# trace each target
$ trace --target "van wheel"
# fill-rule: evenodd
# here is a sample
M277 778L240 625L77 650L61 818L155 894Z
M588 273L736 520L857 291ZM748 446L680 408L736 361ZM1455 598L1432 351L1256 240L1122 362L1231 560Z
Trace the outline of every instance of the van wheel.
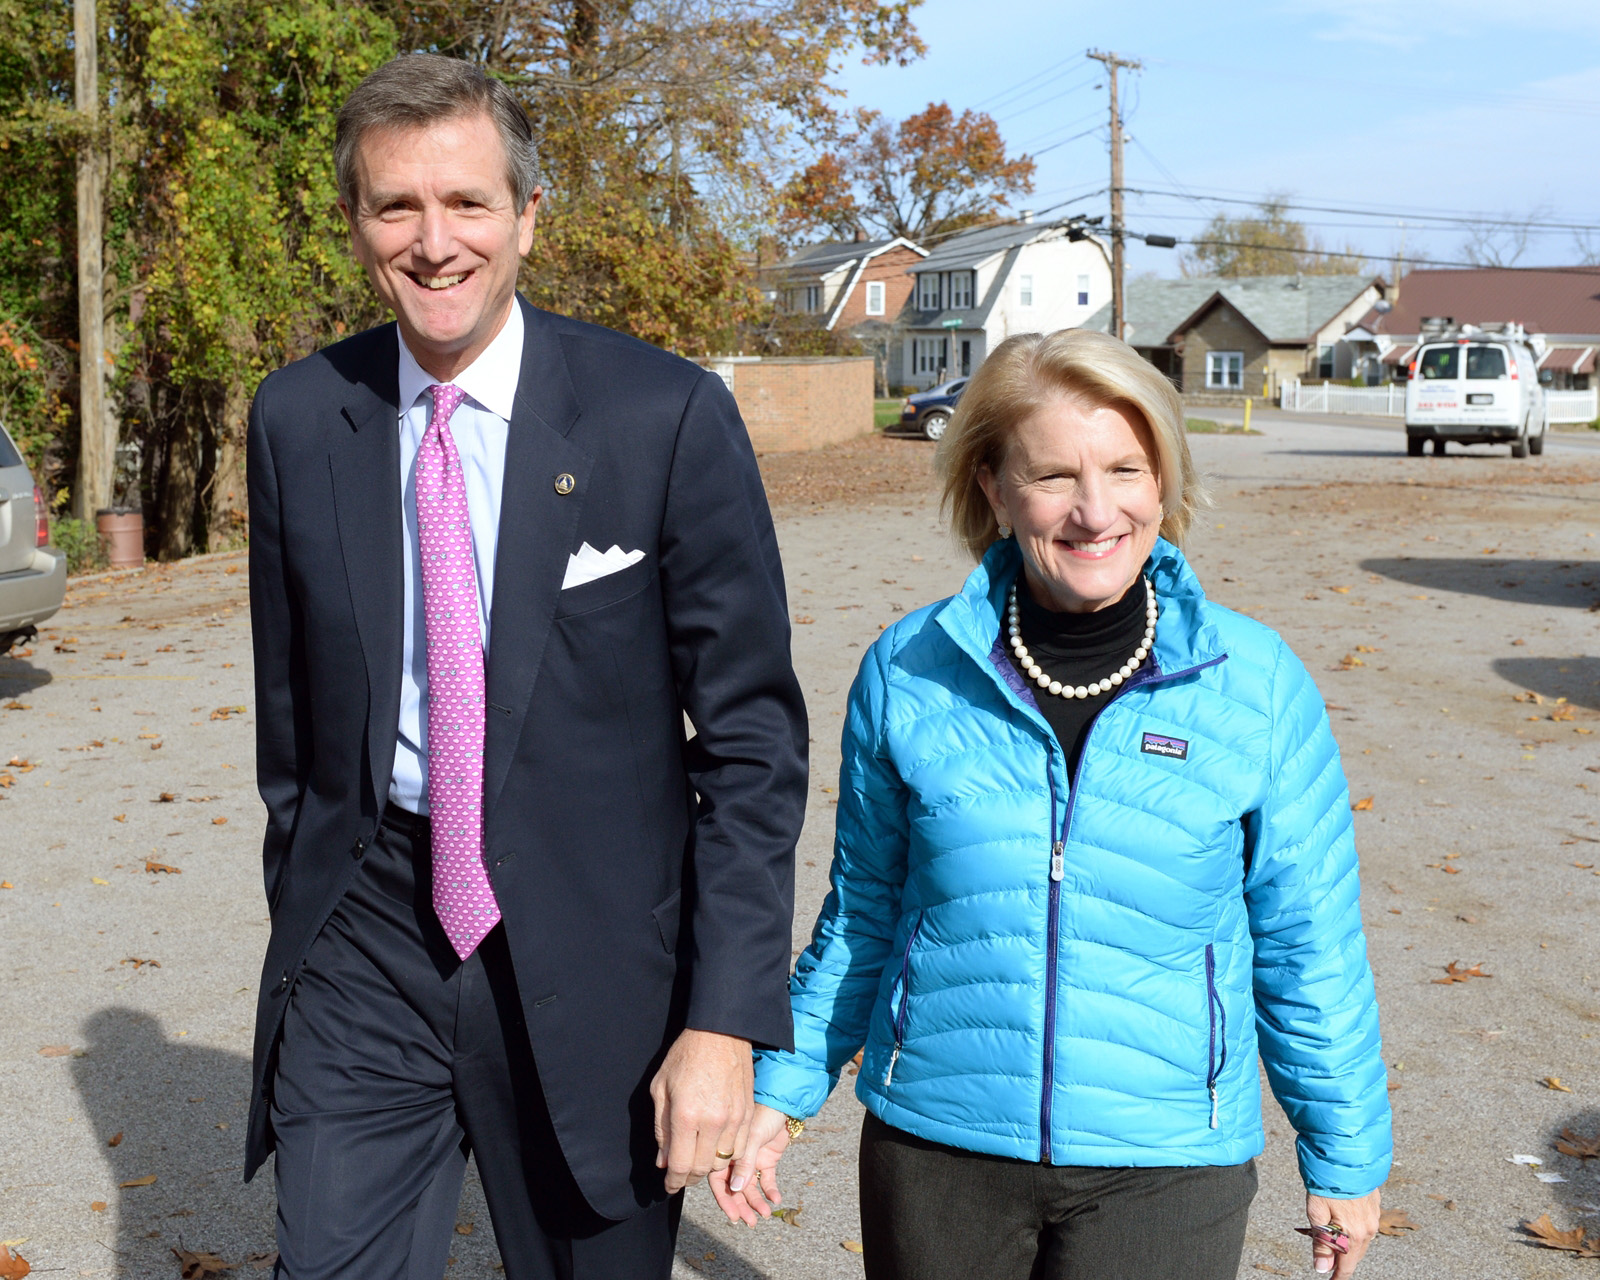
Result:
M937 410L925 415L921 425L923 437L931 441L938 441L943 435L950 420L950 414Z
M1420 436L1407 436L1407 451L1409 457L1420 457L1424 455L1425 438Z
M1432 451L1435 456L1443 456L1446 452L1446 440L1440 437L1434 437L1432 444Z
M1544 450L1545 440L1545 432L1528 438L1528 449L1531 454L1535 456L1541 456Z
M1527 438L1523 436L1513 440L1510 446L1510 457L1517 459L1527 458L1529 451L1529 443Z

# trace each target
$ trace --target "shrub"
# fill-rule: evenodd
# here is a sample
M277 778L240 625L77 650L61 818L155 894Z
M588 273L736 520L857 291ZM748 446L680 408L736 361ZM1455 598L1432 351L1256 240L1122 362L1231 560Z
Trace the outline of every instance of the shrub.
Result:
M106 556L97 531L93 524L76 518L64 517L52 521L52 543L67 555L69 576L105 568Z

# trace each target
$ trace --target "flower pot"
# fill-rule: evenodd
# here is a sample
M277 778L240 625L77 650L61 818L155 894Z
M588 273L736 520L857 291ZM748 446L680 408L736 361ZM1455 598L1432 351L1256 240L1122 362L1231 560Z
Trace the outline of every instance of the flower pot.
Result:
M139 568L144 565L144 538L142 512L114 509L98 511L96 515L96 527L110 567L114 569Z

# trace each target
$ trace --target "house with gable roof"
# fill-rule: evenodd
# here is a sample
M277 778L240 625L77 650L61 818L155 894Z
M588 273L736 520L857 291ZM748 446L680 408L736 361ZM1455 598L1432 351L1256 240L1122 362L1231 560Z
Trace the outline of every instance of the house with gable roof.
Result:
M1378 275L1282 275L1230 278L1135 279L1127 282L1125 296L1125 338L1191 398L1276 397L1283 381L1350 378L1358 372L1359 354L1345 339L1348 332L1389 290ZM1087 326L1109 332L1111 320L1109 304L1088 320Z
M1026 211L1017 219L956 232L928 245L926 257L906 268L916 280L902 318L901 382L923 390L955 377L970 375L995 346L1015 333L1046 332L1082 325L1110 295L1110 268L1105 246L1084 233L1064 221L1035 223Z

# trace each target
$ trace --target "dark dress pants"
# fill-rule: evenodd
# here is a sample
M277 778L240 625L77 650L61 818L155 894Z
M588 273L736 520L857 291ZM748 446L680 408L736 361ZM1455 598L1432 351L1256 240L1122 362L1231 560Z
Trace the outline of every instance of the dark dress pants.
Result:
M308 954L286 1011L272 1100L278 1203L279 1276L286 1280L438 1280L445 1274L469 1151L475 1156L508 1280L669 1280L682 1196L665 1199L620 1224L600 1217L587 1205L563 1158L539 1084L502 925L463 963L455 956L433 911L427 822L392 808L342 900Z
M1054 1166L974 1153L916 1138L868 1114L864 1120L860 1150L860 1193L866 1280L1232 1280L1238 1274L1249 1208L1258 1186L1254 1160L1238 1166L1111 1168Z

